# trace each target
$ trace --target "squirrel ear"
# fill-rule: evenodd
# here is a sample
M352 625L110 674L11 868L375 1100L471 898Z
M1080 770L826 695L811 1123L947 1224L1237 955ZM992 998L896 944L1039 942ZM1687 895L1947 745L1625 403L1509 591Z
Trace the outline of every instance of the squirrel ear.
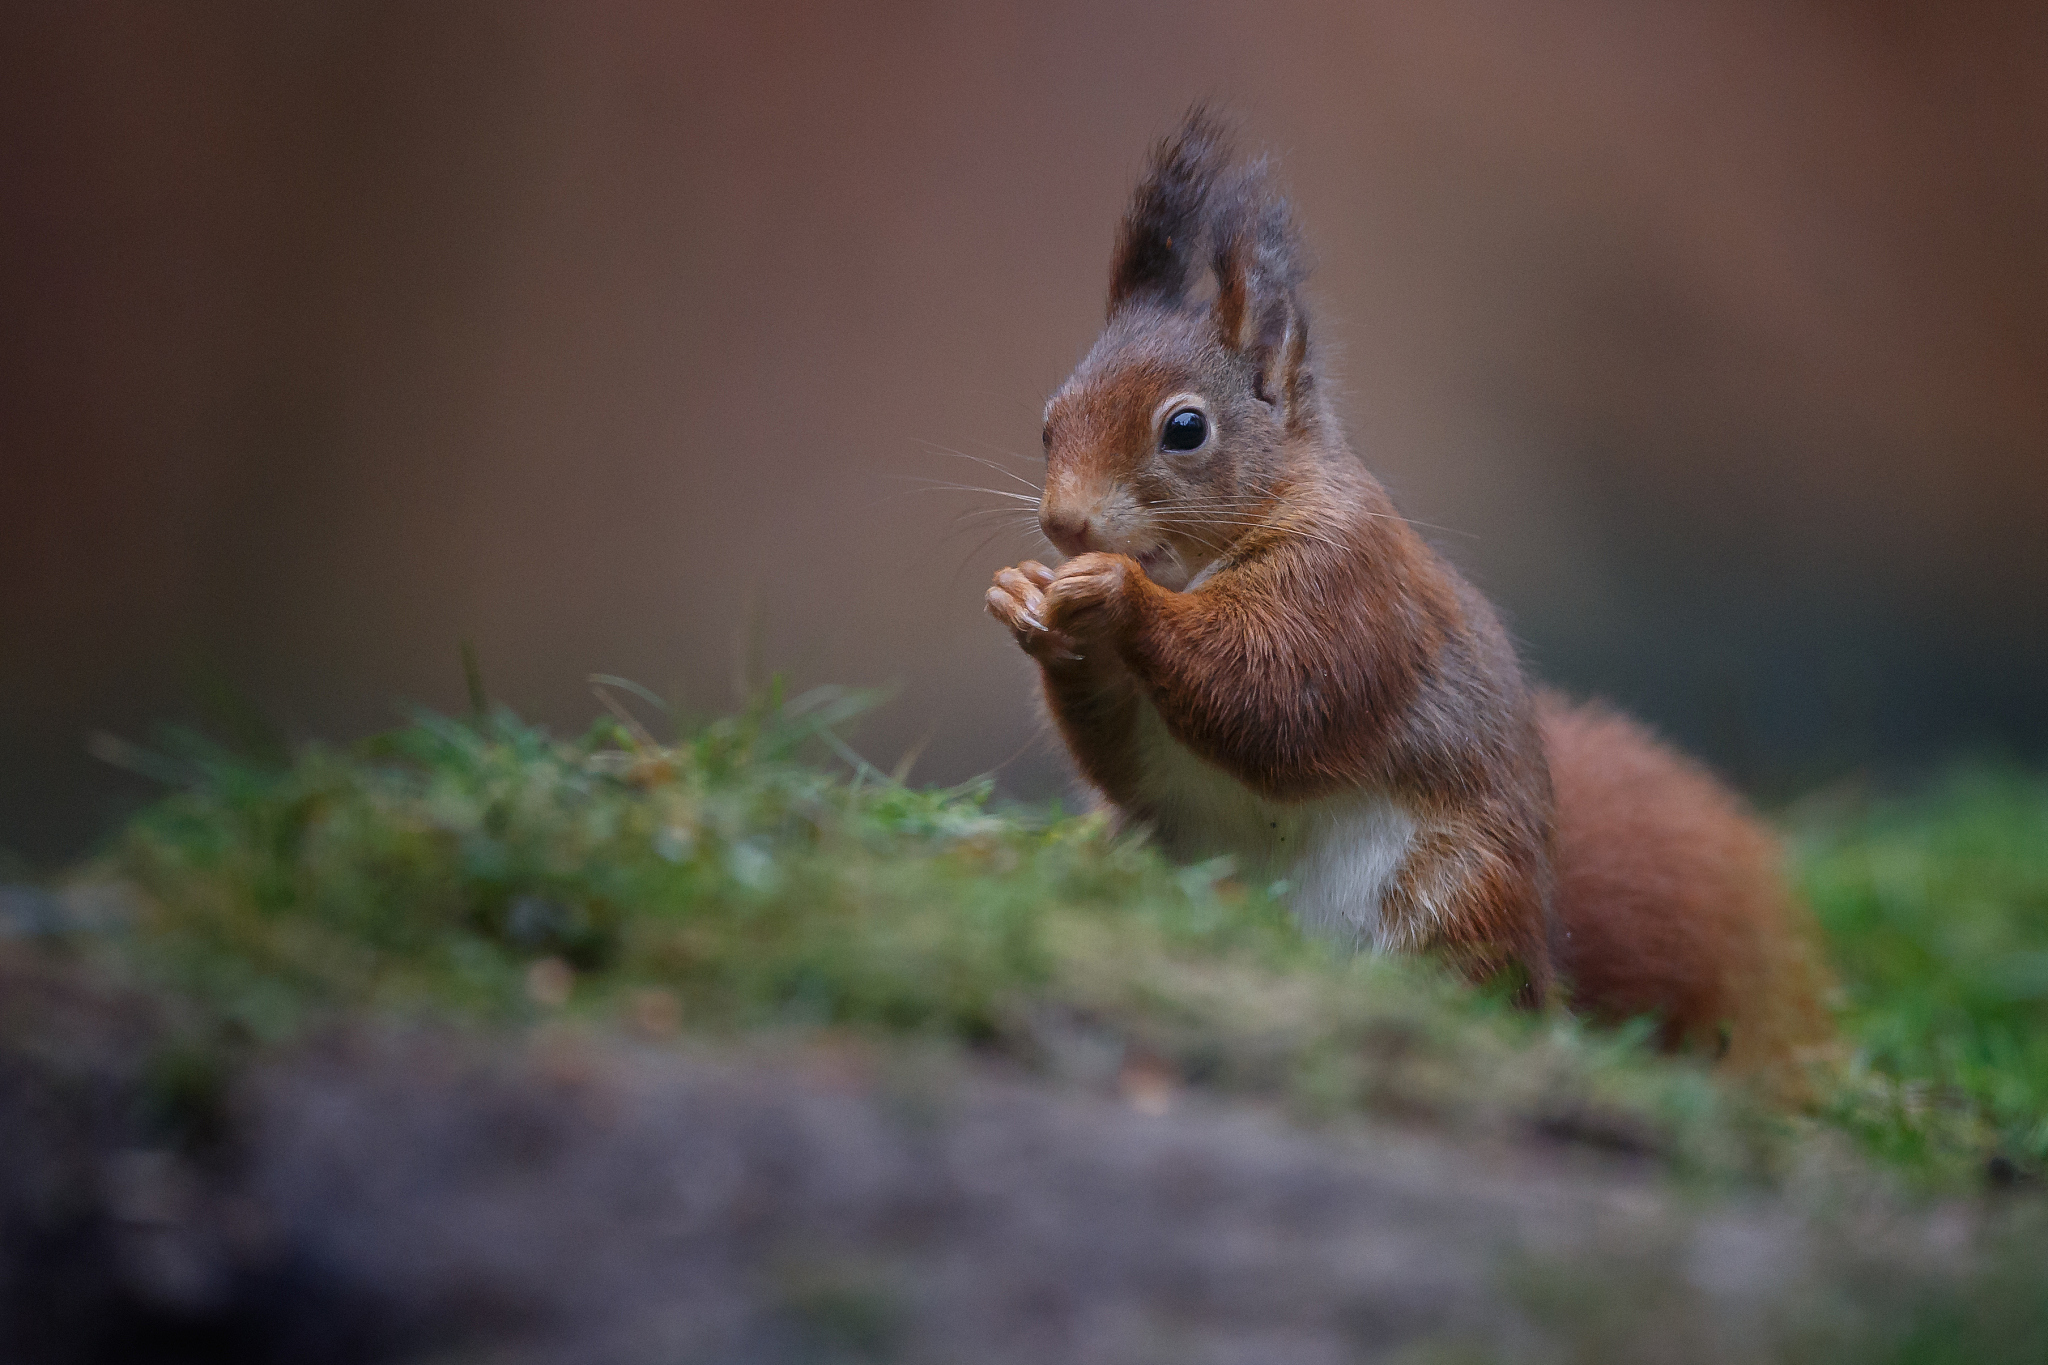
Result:
M1189 112L1178 131L1155 146L1147 174L1138 187L1120 229L1111 272L1107 311L1112 314L1141 299L1176 307L1185 300L1215 187L1230 158L1230 133L1223 121L1205 106L1198 105Z
M1255 393L1261 401L1278 406L1290 427L1299 426L1306 418L1313 376L1308 363L1307 321L1296 290L1305 273L1298 235L1287 202L1271 189L1263 163L1248 170L1230 200L1219 207L1214 266L1218 289L1212 312L1220 343L1255 363Z

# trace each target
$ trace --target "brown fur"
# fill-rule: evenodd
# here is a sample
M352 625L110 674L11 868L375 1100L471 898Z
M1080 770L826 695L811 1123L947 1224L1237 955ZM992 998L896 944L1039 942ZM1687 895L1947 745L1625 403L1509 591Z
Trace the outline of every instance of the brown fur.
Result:
M1574 706L1554 693L1544 695L1538 707L1554 786L1559 927L1556 953L1578 1009L1609 1020L1655 1016L1667 1046L1725 1052L1731 1069L1763 1074L1780 1091L1799 1091L1802 1065L1826 1045L1831 1031L1820 1001L1828 979L1804 916L1783 883L1780 849L1732 791L1697 764L1659 743L1636 721L1599 705Z
M998 573L987 603L1041 666L1048 708L1085 778L1127 822L1159 821L1140 732L1148 708L1186 751L1266 802L1305 803L1359 792L1396 801L1416 827L1376 909L1381 942L1446 952L1477 978L1517 964L1539 1000L1561 968L1580 1007L1604 1016L1656 1013L1672 1041L1709 1035L1734 1014L1736 1055L1755 1052L1749 1020L1818 1013L1771 993L1811 988L1775 968L1792 922L1764 836L1725 789L1618 717L1537 707L1491 605L1415 534L1347 447L1318 383L1297 288L1304 271L1290 213L1259 167L1233 171L1221 127L1200 111L1159 150L1118 236L1106 332L1048 406L1042 526L1070 557L1056 572L1032 561ZM1190 452L1166 446L1166 417L1189 407L1204 415L1208 437ZM1189 297L1204 252L1218 288L1212 303Z

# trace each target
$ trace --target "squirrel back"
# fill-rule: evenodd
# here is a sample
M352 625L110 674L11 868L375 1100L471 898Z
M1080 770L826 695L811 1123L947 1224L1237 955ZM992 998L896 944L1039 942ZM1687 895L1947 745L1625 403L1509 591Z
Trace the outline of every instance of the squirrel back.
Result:
M1761 911L1769 896L1673 895L1666 871L1742 854L1723 881L1732 889L1771 875L1732 796L1636 731L1536 701L1491 604L1420 538L1348 447L1322 387L1299 290L1306 268L1291 213L1262 164L1235 165L1221 123L1199 108L1156 152L1118 233L1104 334L1047 406L1041 529L1068 558L1055 570L1030 561L998 573L986 603L1040 667L1046 704L1084 778L1124 822L1148 827L1174 856L1232 855L1248 873L1287 881L1295 914L1308 926L1378 950L1437 950L1477 979L1515 972L1527 1001L1541 1001L1562 970L1574 1004L1599 1014L1657 1013L1673 1040L1697 1037L1730 1008L1755 1012L1752 958L1776 952L1752 941L1790 915ZM1643 771L1636 794L1683 808L1657 827L1668 865L1586 853L1645 833L1612 799L1624 757ZM1657 931L1669 919L1749 926Z

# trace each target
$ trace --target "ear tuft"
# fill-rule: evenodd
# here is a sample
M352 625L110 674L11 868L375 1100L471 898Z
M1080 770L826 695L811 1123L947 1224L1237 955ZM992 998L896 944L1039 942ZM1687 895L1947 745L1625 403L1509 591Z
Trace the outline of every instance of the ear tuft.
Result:
M1175 307L1184 301L1198 261L1211 204L1230 161L1232 137L1226 121L1199 103L1189 111L1178 130L1155 147L1147 174L1138 187L1121 226L1111 272L1108 309L1111 316L1135 301L1148 301Z
M1297 289L1308 273L1300 237L1288 202L1273 185L1269 164L1262 159L1246 168L1215 194L1213 206L1213 266L1219 291L1212 312L1220 342L1249 358L1257 368L1255 389L1261 400L1283 406L1291 426L1305 420L1312 377L1308 364L1307 321Z

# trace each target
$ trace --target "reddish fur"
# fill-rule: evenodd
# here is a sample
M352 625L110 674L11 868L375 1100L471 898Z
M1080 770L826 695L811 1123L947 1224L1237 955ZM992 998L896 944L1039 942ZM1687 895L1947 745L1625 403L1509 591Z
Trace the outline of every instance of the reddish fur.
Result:
M1066 635L1102 641L1103 648L1040 652L1049 709L1087 779L1131 822L1151 818L1136 787L1133 707L1149 698L1172 734L1194 753L1271 799L1304 800L1364 786L1399 793L1450 831L1421 841L1389 898L1388 917L1415 926L1407 938L1416 948L1442 947L1478 977L1519 964L1539 997L1549 982L1547 785L1533 715L1512 650L1490 606L1397 517L1384 491L1345 451L1324 415L1314 416L1276 488L1271 523L1231 537L1219 568L1200 592L1175 592L1157 585L1126 555L1083 554L1048 581L1048 617ZM1140 373L1086 389L1074 407L1149 413L1157 397L1189 382L1185 375ZM1426 921L1417 889L1435 884L1448 911L1441 925Z
M1656 1016L1666 1045L1725 1050L1732 1069L1765 1073L1779 1089L1798 1090L1800 1061L1826 1043L1830 1032L1820 1000L1827 978L1803 916L1783 883L1780 849L1734 793L1705 769L1660 743L1638 722L1599 705L1574 706L1554 694L1542 697L1539 710L1554 789L1559 922L1557 956L1576 1008L1604 1019Z
M1289 804L1360 791L1394 798L1418 825L1377 912L1390 942L1443 950L1476 978L1519 964L1536 999L1561 975L1576 1006L1600 1017L1658 1016L1668 1042L1715 1041L1726 1026L1733 1061L1764 1064L1824 1035L1815 968L1777 874L1772 843L1723 786L1619 715L1534 700L1491 605L1415 534L1346 446L1311 366L1293 227L1259 171L1231 176L1220 130L1200 114L1160 149L1120 234L1106 334L1047 408L1044 525L1074 555L1056 571L1031 562L998 574L988 605L1041 665L1048 708L1085 778L1127 822L1150 823L1138 726L1147 703L1181 747L1263 799ZM1187 458L1161 453L1160 413L1190 395L1209 414L1215 439ZM1207 240L1219 287L1213 305L1189 301L1197 244Z

